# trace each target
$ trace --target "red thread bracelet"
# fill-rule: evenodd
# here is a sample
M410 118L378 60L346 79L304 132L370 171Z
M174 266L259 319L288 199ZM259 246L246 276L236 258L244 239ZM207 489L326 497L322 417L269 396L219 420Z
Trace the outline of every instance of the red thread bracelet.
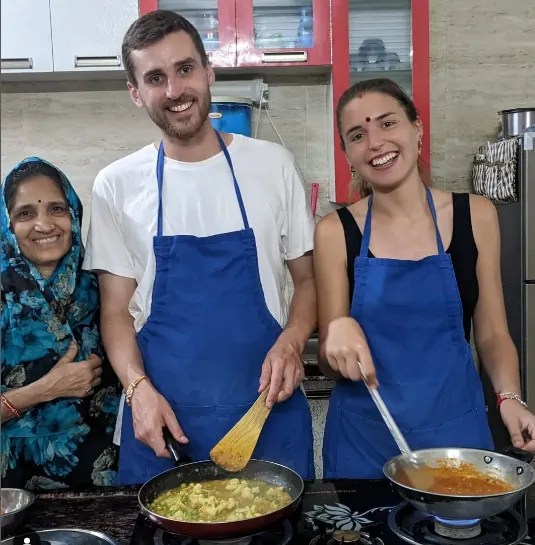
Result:
M1 398L2 404L4 404L11 412L14 416L19 417L21 416L17 409L6 399L4 395L2 395Z

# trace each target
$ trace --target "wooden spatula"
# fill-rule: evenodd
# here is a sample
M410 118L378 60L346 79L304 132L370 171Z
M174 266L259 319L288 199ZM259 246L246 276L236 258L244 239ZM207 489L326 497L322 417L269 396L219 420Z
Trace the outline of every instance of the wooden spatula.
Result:
M224 469L231 472L238 472L245 468L251 457L265 422L271 410L266 407L266 400L269 388L266 388L248 411L239 421L218 443L210 452L211 459L218 465Z

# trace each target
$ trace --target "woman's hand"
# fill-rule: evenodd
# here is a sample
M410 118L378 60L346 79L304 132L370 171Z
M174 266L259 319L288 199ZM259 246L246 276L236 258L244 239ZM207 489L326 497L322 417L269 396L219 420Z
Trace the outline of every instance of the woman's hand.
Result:
M504 399L500 405L500 413L503 421L509 432L513 446L535 454L535 415L525 408L514 399Z
M359 366L359 362L369 385L377 387L376 374L371 355L364 333L358 323L352 317L342 317L334 320L329 324L325 345L326 356L329 363L332 368L346 378L355 381L361 380L362 376Z
M73 341L69 347L68 351L57 363L44 378L46 382L46 397L50 400L60 398L77 397L82 398L92 394L91 390L101 382L102 368L102 359L92 353L88 360L80 362L74 362L78 349L77 344Z

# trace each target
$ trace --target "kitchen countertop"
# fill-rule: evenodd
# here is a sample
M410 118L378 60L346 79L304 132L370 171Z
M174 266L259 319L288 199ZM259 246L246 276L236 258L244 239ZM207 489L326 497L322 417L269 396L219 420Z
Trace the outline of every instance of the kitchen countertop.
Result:
M58 528L76 528L103 532L117 541L118 545L129 545L139 510L137 498L138 486L117 488L96 488L81 492L58 492L39 494L29 513L28 518L24 526L18 528L14 533L20 535L38 530ZM528 493L528 518L535 517L535 486ZM2 533L2 540L14 534Z
M2 533L2 540L14 534L19 535L38 530L62 528L73 528L90 530L102 532L115 539L119 545L128 545L130 541L139 510L137 498L139 487L108 488L97 488L81 492L59 492L39 494L29 513L28 518L24 526L17 528L13 534Z

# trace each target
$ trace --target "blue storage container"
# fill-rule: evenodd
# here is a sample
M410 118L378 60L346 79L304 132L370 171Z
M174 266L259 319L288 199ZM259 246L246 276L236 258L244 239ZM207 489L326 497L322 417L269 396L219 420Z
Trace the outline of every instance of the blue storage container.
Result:
M251 127L253 101L247 98L235 97L212 97L212 102L209 117L214 128L219 131L240 134L250 137L252 132Z

